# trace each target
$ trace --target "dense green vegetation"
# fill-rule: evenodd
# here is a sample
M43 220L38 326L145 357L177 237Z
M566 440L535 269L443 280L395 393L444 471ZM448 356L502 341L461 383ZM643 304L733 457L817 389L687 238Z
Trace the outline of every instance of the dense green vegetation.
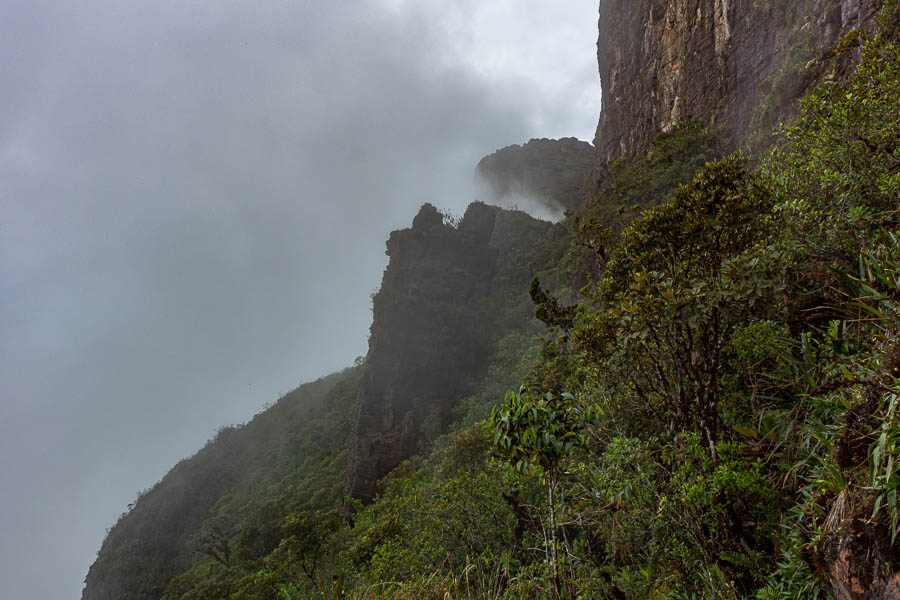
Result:
M303 417L289 396L247 426L259 428L254 452L230 450L231 430L225 430L200 454L219 455L234 469L227 494L219 497L216 474L197 484L214 499L168 525L174 536L192 529L192 556L172 556L182 574L165 584L166 600L308 598L829 598L828 579L854 573L875 589L900 568L898 487L900 482L900 45L878 36L865 44L859 67L843 81L821 85L805 98L798 121L778 134L775 148L764 156L723 155L713 132L691 123L659 138L648 156L624 159L612 167L598 197L566 221L568 245L543 248L549 291L536 279L530 292L547 332L538 340L525 327L502 338L477 393L459 403L460 426L384 478L384 492L369 506L356 505L351 524L339 517L341 475L360 370L350 370L309 391L314 418ZM565 287L576 281L585 284L579 295ZM149 585L162 589L145 562ZM160 555L138 547L144 557Z

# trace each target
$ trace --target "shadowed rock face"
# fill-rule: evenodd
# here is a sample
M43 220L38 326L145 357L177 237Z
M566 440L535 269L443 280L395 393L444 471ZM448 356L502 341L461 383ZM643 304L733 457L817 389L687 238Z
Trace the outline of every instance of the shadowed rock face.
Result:
M606 165L620 157L646 150L654 136L672 128L678 121L689 119L722 126L725 134L737 143L751 127L772 126L794 110L795 101L811 83L826 76L824 60L843 33L869 24L882 2L878 0L781 0L773 3L754 0L602 0L600 4L598 62L602 85L602 110L595 138L598 166Z
M566 209L576 208L583 199L583 186L594 159L594 150L591 145L573 138L556 139L533 139L523 145L512 145L499 150L481 160L476 169L476 183L480 184L481 199L489 203L507 206L525 200L544 205L549 211L561 214Z
M827 582L835 600L900 600L900 551L892 542L890 525L886 517L872 518L874 499L849 486L838 494L824 494L819 502L828 516L825 523L823 536L810 546L812 562L819 574ZM849 481L851 471L868 460L868 449L878 438L884 418L880 408L880 392L871 390L867 401L857 403L845 413L843 430L835 452L835 464ZM891 372L890 361L883 368L888 378Z
M890 531L868 531L869 527L857 517L839 532L829 535L825 541L827 547L825 555L824 575L836 600L900 600L900 571L890 568L892 553L878 547L885 545L883 540L890 540Z
M453 407L471 391L471 382L480 378L501 328L498 297L518 292L525 296L530 272L522 264L522 255L553 226L516 211L508 211L476 202L469 207L458 227L443 223L443 217L430 203L423 206L409 229L392 232L386 248L390 259L381 287L373 301L373 321L356 426L345 482L345 494L369 502L375 497L378 480L405 459L419 452L423 444L448 427Z

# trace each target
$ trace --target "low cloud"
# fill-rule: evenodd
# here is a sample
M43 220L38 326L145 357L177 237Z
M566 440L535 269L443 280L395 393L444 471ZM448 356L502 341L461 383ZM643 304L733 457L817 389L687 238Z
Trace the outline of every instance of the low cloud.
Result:
M460 215L473 196L471 173L479 158L497 148L537 136L592 135L600 95L592 59L595 2L566 3L565 11L536 2L500 2L491 10L475 2L194 2L13 2L0 6L0 54L13 59L0 63L0 309L0 476L6 483L0 500L1 562L8 567L7 594L18 599L75 597L104 533L139 490L151 486L179 459L194 452L222 424L242 422L295 385L344 366L366 350L370 299L386 263L383 243L391 229L408 226L418 206L426 201Z

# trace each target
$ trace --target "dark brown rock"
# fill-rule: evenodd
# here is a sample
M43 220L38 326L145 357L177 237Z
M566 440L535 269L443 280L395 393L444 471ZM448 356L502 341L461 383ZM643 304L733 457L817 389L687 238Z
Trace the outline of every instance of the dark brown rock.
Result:
M825 496L821 507L829 513L824 525L826 534L815 546L815 565L837 600L900 600L900 550L892 544L890 527L883 509L873 516L875 500L868 488L853 481L852 472L867 461L869 448L876 440L884 417L875 390L871 390L869 400L857 404L847 411L843 430L836 452L836 463L849 483L840 494Z
M865 522L862 518L849 519L841 530L827 536L823 543L825 548L824 559L826 571L825 575L832 593L836 600L900 600L900 571L896 570L896 560L886 541L890 539L890 532L882 525Z
M471 391L472 382L483 373L496 336L503 332L503 303L495 300L517 293L527 296L527 283L531 274L521 256L554 226L517 211L510 211L478 202L469 207L457 228L447 223L434 207L426 203L414 219L412 228L392 232L386 248L390 259L380 290L373 299L373 320L355 431L345 482L345 494L369 502L375 497L378 479L417 452L451 422L453 406Z

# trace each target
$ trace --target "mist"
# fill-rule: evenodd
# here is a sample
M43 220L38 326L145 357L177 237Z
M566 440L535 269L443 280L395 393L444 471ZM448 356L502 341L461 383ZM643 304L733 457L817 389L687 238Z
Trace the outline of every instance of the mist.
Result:
M533 194L511 193L505 195L497 201L497 205L510 210L519 210L527 213L536 218L555 223L561 221L565 216L565 207L559 204L552 199Z
M560 3L505 0L490 3L395 0L230 2L148 2L0 1L0 249L0 523L5 592L10 599L76 598L105 533L140 490L153 486L177 460L193 454L220 426L243 422L300 383L342 368L366 352L371 293L377 289L387 260L384 243L391 230L408 226L422 202L459 215L474 197L472 172L479 159L495 149L539 136L592 138L601 99L595 61L597 0Z

